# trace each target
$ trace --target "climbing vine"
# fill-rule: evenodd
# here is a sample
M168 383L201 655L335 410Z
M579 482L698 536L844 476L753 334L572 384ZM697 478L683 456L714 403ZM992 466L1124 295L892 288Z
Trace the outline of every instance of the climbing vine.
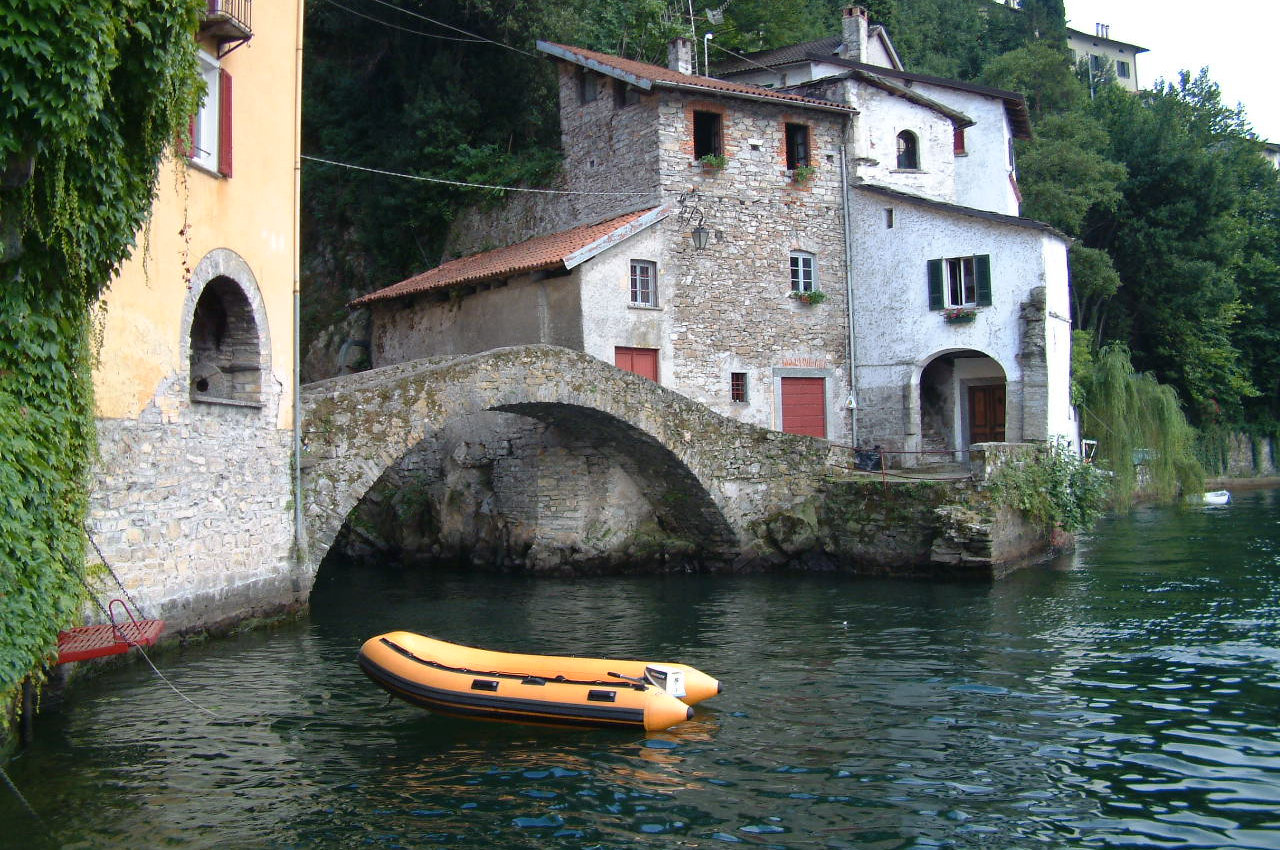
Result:
M84 562L83 525L87 506L89 469L95 445L90 362L90 309L130 251L150 209L164 149L184 130L200 99L193 39L204 0L28 0L0 5L0 569L0 707L8 703L24 677L37 674L52 654L58 630L72 623L84 599L80 577Z

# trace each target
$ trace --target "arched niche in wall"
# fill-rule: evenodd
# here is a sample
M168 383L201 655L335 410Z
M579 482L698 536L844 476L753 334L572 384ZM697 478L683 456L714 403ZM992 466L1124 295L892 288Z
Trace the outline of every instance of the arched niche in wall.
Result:
M265 405L264 390L271 372L270 345L265 309L255 277L245 260L230 249L218 248L205 255L192 271L191 286L184 307L185 346L187 353L189 394L193 402L261 407Z
M920 163L919 140L913 132L905 130L898 134L896 146L897 158L896 165L898 170L920 170Z

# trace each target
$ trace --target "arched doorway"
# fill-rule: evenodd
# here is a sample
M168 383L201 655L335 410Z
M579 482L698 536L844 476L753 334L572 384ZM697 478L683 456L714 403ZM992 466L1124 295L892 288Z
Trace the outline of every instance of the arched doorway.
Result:
M923 462L965 461L968 447L976 443L1006 441L1007 385L1005 370L996 360L976 350L960 350L938 354L925 364L920 373L918 400L922 458Z

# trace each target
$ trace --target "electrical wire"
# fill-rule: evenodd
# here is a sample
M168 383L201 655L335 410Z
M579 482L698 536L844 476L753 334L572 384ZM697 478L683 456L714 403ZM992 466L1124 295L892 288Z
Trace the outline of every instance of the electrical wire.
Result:
M333 0L323 0L323 2L363 19L400 31L421 36L465 43L485 43L487 39L477 38L463 38L435 33L429 33L424 31L408 28L379 19L346 6Z
M533 188L476 183L395 172L373 168L301 154L300 159L390 177L468 188L561 195L614 196L653 196L655 192L625 191L583 191Z
M513 51L532 58L537 58L536 55L527 51L483 36L442 21L430 17L421 13L398 6L385 0L371 0L374 2L406 15L437 25L461 34L477 42L487 43ZM339 5L331 0L324 0L335 5ZM434 36L443 38L445 36Z

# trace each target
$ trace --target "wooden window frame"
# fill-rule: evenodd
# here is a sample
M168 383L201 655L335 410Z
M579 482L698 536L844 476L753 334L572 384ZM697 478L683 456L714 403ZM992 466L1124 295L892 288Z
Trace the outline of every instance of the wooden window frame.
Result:
M631 306L655 308L658 306L657 275L657 262L647 260L631 259L629 265L630 301Z

